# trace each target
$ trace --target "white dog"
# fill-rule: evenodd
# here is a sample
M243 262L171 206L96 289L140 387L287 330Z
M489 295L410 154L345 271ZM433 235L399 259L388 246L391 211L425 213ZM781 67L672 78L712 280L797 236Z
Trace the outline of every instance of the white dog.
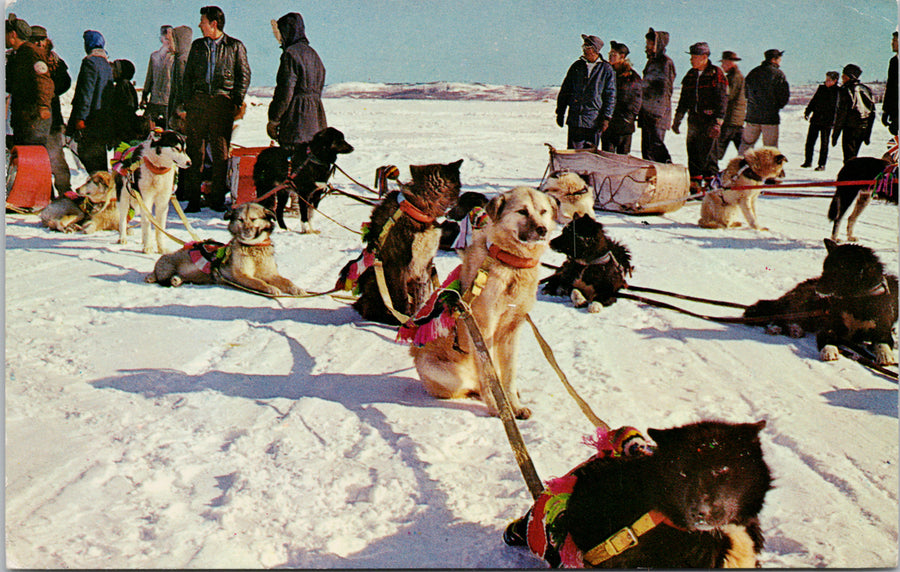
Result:
M162 248L164 234L159 229L152 235L150 218L152 215L162 229L166 228L169 202L174 192L176 168L188 168L191 163L186 153L185 137L174 131L152 132L127 160L129 166L122 166L117 169L117 180L120 244L127 244L127 228L129 208L141 213L142 248L144 253L168 252ZM138 193L143 203L152 212L143 212L139 202L131 193Z
M545 182L541 190L546 193L557 198L560 203L559 213L557 222L561 225L565 225L573 219L576 214L585 215L595 219L593 192L581 176L573 172L562 171L551 175Z

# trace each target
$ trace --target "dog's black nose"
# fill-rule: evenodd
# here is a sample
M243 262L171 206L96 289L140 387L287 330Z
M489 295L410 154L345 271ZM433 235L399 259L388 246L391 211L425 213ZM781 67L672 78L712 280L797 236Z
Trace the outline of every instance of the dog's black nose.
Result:
M546 236L547 232L547 228L544 226L537 226L535 230L536 234L540 237L542 238Z

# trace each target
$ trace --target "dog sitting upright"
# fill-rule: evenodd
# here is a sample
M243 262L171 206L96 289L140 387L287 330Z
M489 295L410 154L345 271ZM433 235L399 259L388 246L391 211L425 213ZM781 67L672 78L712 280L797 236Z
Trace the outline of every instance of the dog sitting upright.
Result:
M766 422L737 424L715 421L704 421L670 429L647 431L658 447L650 453L599 453L561 478L553 479L525 516L508 525L503 538L508 545L528 547L554 567L575 567L659 569L690 568L755 568L764 540L758 517L771 484L771 473L763 457L759 434Z
M116 185L114 175L105 171L97 171L80 187L75 192L75 197L64 196L54 200L40 212L41 223L50 229L68 233L80 231L87 234L102 230L114 230L118 228L118 220L116 204Z
M555 197L560 201L559 224L568 224L577 214L594 218L594 198L592 190L581 176L573 172L561 171L553 174L546 180L541 190Z
M181 250L161 256L156 263L154 271L145 277L145 282L178 287L184 282L198 284L227 283L221 278L247 288L272 295L290 294L303 295L304 291L279 274L269 234L274 230L275 214L256 203L243 203L227 213L228 229L233 239L226 245L212 241L186 244Z
M762 190L754 189L733 189L731 187L758 186L780 175L787 158L774 147L761 147L747 150L744 155L733 158L728 164L721 176L722 189L708 191L703 198L701 206L701 213L698 225L704 228L731 228L740 226L741 222L736 220L738 211L742 212L744 217L751 228L758 230L769 230L759 225L756 212L756 201Z
M143 253L167 252L162 248L164 232L167 224L169 202L174 192L176 169L187 169L191 163L185 149L185 137L174 131L153 131L145 141L114 166L118 197L118 204L120 244L127 244L127 225L130 209L140 213ZM132 192L137 193L150 212L143 212L140 202L132 196ZM161 228L154 230L149 218L153 216Z
M311 221L313 212L317 208L327 189L326 185L332 173L339 154L349 154L355 149L346 141L343 133L336 128L328 127L316 133L308 143L301 144L296 147L290 160L290 175L288 179L290 186L277 193L276 219L280 228L287 229L284 219L284 212L291 190L297 193L301 220L300 233L315 233ZM254 181L258 180L256 167L261 159L265 162L259 168L268 167L271 171L271 180L278 182L278 175L283 168L284 155L271 150L270 157L261 157L267 150L261 153L254 168ZM257 194L262 195L274 186L262 190L257 185Z
M459 279L462 292L468 291L478 276L488 273L481 289L469 303L474 320L479 326L514 414L519 419L530 418L531 410L521 405L515 383L518 330L535 301L540 269L539 259L547 247L547 238L555 226L558 204L554 198L535 189L518 187L493 198L486 207L487 223L473 232L472 243L463 250ZM417 372L426 390L437 398L453 398L480 396L492 415L500 415L490 390L481 384L486 378L475 356L475 348L467 329L462 324L456 324L455 333L450 332L411 350Z
M441 231L435 220L456 203L460 190L460 168L462 160L448 164L410 165L412 182L400 185L400 191L391 191L373 210L365 236L366 252L372 253L381 263L391 304L396 312L411 318L431 293L433 276L437 276L432 262L438 248ZM359 298L352 304L357 312L366 319L397 326L401 322L386 306L377 282L376 269L370 266L363 271L358 279ZM340 271L339 285L345 281L356 261L351 261Z
M803 337L806 332L816 332L818 350L823 361L837 360L839 356L838 345L871 343L876 363L880 365L895 365L893 327L898 318L898 278L884 272L884 267L872 249L856 244L839 244L825 238L827 252L821 276L804 281L776 300L761 300L746 309L743 316L751 318L778 316L767 323L767 333L774 334L787 333L792 337ZM788 318L780 317L789 314L800 314L800 317Z
M833 224L831 239L838 243L838 234L843 216L855 200L854 209L847 221L847 240L853 242L857 240L853 233L856 221L873 197L898 204L897 164L891 162L891 156L887 154L880 159L872 157L856 157L846 162L837 174L837 182L862 181L875 181L875 184L850 185L837 186L828 210L828 218Z
M567 256L566 261L550 276L542 280L544 293L553 296L569 296L577 308L587 306L590 313L600 312L601 306L610 306L616 301L615 294L622 288L627 286L626 276L630 276L633 270L630 252L626 247L606 236L602 224L589 217L576 213L573 220L549 244L550 248Z

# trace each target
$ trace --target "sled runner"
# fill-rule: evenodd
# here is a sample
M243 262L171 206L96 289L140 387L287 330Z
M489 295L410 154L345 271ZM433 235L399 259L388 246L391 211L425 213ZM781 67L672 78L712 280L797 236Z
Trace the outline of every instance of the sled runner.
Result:
M547 144L551 151L548 172L569 171L588 176L590 185L594 189L595 209L632 214L661 214L679 210L688 197L690 190L690 177L687 169L684 165L658 163L627 155L620 155L596 149L574 150L558 150Z

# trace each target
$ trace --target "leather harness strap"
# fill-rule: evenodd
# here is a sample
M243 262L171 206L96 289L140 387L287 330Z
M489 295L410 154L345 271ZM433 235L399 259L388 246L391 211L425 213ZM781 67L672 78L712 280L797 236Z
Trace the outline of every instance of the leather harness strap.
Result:
M612 558L637 545L640 537L661 524L665 524L674 528L679 528L664 514L656 510L652 510L643 515L631 525L625 527L608 538L606 540L584 554L584 561L591 566L596 566Z

